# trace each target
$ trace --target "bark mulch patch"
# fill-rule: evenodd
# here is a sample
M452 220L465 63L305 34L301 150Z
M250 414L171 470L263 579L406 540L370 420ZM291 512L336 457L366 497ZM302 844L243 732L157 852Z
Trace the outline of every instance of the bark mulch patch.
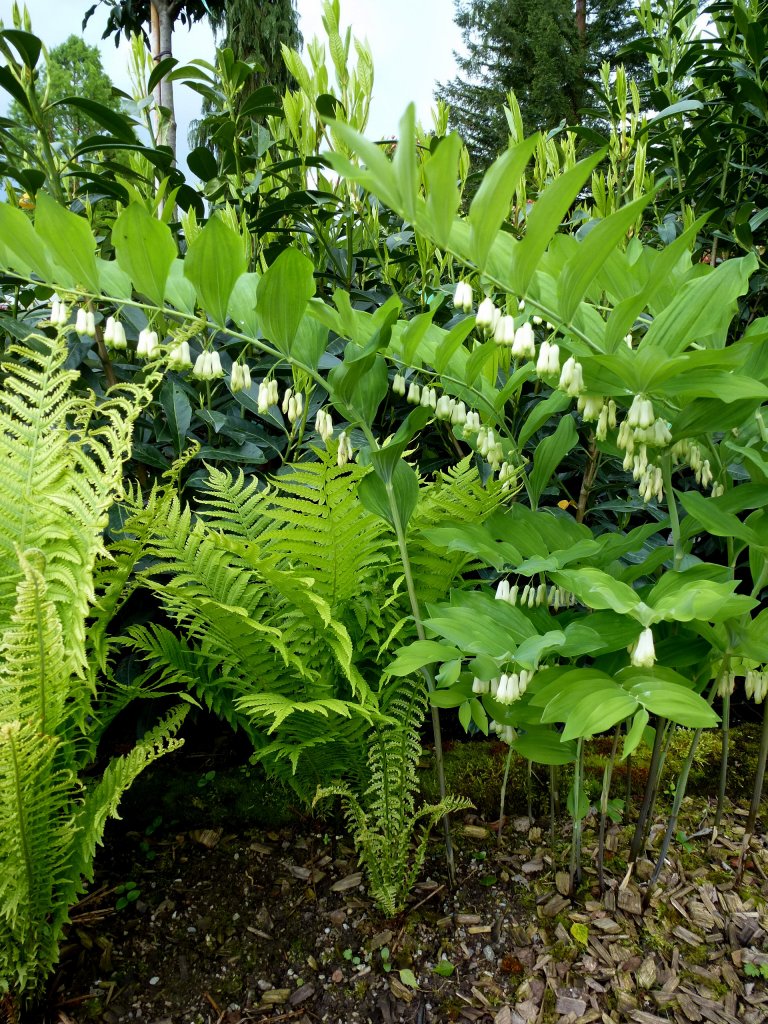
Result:
M625 861L629 830L609 829L607 891L599 894L592 857L597 823L588 818L584 841L584 879L576 899L568 896L566 825L553 863L547 830L523 817L508 821L501 845L492 829L471 819L455 824L459 886L452 893L445 884L439 840L434 841L424 874L405 915L385 921L370 902L349 839L324 832L326 825L308 822L290 829L232 834L220 828L203 828L168 836L115 832L98 860L95 887L74 911L59 972L52 983L46 1017L61 1024L141 1022L148 1024L236 1024L247 1021L345 1024L454 1021L502 1024L665 1024L760 1024L767 1021L768 847L764 837L753 838L738 878L744 819L737 809L717 837L703 827L707 805L689 800L664 871L645 912L641 904L652 864L641 859L630 874ZM651 838L658 845L664 822L660 819Z

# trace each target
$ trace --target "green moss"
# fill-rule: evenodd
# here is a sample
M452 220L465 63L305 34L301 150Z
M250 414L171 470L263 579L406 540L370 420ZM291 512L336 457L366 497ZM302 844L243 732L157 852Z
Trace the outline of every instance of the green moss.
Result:
M473 739L446 745L444 760L447 791L454 795L467 797L472 801L481 817L486 820L497 820L499 816L501 791L508 749L505 744L485 739ZM505 811L507 815L525 814L527 810L528 762L513 753L508 780ZM531 783L535 811L540 814L548 805L548 770L541 766L534 766ZM422 794L426 800L435 801L439 798L434 758L430 756L429 762L420 779Z

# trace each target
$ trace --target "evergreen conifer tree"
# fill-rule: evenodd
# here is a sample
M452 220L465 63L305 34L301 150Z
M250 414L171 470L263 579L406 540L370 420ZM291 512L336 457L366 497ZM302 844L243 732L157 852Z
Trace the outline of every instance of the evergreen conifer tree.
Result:
M509 90L514 91L522 111L526 131L554 128L564 120L573 125L581 119L582 111L592 103L591 95L602 61L613 61L618 51L640 32L632 13L633 0L576 0L575 9L572 0L539 0L534 5L527 0L455 0L455 20L462 33L466 53L456 54L459 73L452 81L438 86L437 95L451 106L451 126L460 132L480 166L488 163L507 146L508 128L503 109Z

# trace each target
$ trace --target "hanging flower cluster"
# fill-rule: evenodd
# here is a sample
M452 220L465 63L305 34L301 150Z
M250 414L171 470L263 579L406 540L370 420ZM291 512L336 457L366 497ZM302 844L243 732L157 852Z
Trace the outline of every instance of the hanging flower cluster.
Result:
M86 310L83 306L77 309L76 322L76 333L90 337L95 337L96 331L95 316L92 310Z
M495 594L495 600L502 600L514 606L518 604L522 607L532 607L545 605L556 611L562 608L573 607L576 603L576 597L563 588L554 585L548 586L543 582L538 585L531 583L524 585L521 590L519 584L510 585L507 579L498 582Z
M745 672L745 692L747 697L754 700L756 704L762 703L768 693L768 672L764 665L761 670L755 669L750 669Z
M127 349L127 341L125 331L122 323L113 316L108 316L104 330L103 339L106 345L110 348L116 351L123 351Z
M467 313L471 312L473 305L473 292L471 287L467 282L461 281L456 285L453 302L455 308L463 312Z
M298 392L294 393L291 387L286 389L281 407L283 414L287 416L289 423L293 424L302 417L304 405L302 392Z
M250 389L252 382L249 366L245 363L241 364L236 362L232 366L231 372L230 389L234 394L242 390L246 390Z
M270 408L278 404L279 400L279 393L277 380L273 379L263 379L259 384L257 405L259 413L263 415L268 413Z
M52 302L50 319L50 323L55 326L65 326L69 319L69 310L66 304L55 298Z
M685 439L672 446L671 453L674 463L688 465L694 473L697 484L705 488L710 486L712 496L716 497L724 494L724 487L720 484L715 482L709 460L704 457L702 450L696 442Z
M171 370L181 371L191 369L193 365L188 341L182 341L171 349L168 355L168 365Z
M339 437L337 456L337 463L339 467L346 465L353 457L353 450L347 435L346 431L342 431Z
M156 357L159 353L159 341L157 332L147 328L140 330L136 351L136 357L144 359L151 359Z
M204 350L196 359L192 373L193 376L201 380L210 380L224 377L224 372L221 363L219 353L214 350L212 351Z
M321 408L317 412L315 419L315 429L325 443L333 436L334 427L331 416L325 409Z
M507 725L503 725L495 720L491 720L489 726L490 731L498 736L499 740L509 745L516 739L516 730L511 726Z
M475 676L473 682L472 691L476 696L489 695L499 703L508 705L520 699L526 691L527 687L534 675L532 671L522 669L518 672L508 674L504 673L500 677L489 680L481 680Z
M653 635L652 631L650 627L646 627L641 633L637 641L628 648L629 653L632 666L646 668L651 668L655 663L656 659Z

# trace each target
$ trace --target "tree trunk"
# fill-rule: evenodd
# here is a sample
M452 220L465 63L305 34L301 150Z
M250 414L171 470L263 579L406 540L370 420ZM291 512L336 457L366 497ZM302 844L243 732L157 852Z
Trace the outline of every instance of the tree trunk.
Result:
M171 0L152 0L151 6L153 47L155 47L154 59L156 63L172 55L172 42L173 20ZM158 84L156 95L159 103L167 112L167 116L163 123L164 130L160 133L159 142L169 146L172 150L175 163L176 149L176 134L177 128L174 104L173 83L164 81Z
M575 5L575 20L578 33L582 46L584 46L586 35L586 0L576 0Z

